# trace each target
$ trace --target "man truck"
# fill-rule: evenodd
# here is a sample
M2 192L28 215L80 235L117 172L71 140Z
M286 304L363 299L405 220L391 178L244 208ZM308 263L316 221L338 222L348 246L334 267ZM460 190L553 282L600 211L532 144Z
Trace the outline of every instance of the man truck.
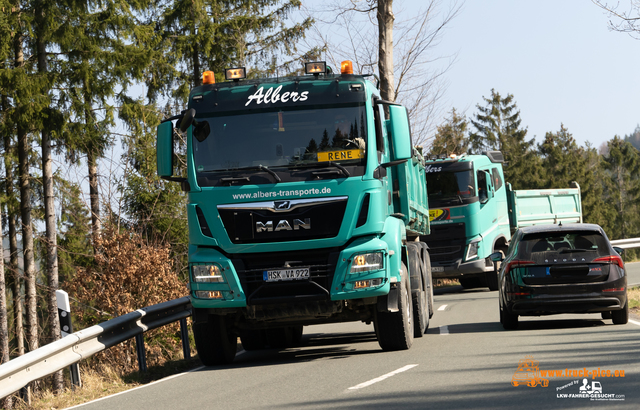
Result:
M513 190L510 184L504 182L503 166L504 160L501 151L488 151L478 155L453 155L429 159L426 163L426 183L430 200L431 235L421 237L429 246L433 277L437 279L457 279L464 288L487 286L493 291L498 289L497 275L489 255L498 251L505 253L512 235L518 227L547 223L573 223L582 222L581 198L579 185L574 181L569 189Z
M304 325L357 321L372 323L382 350L404 350L425 333L433 309L429 254L420 237L429 233L429 219L423 157L413 148L406 108L382 99L372 76L354 75L350 61L343 63L340 74L332 73L324 62L305 63L305 74L286 78L247 79L245 68L226 69L224 82L216 83L212 71L203 73L203 85L191 89L187 110L160 123L157 134L157 171L160 178L180 182L183 190L188 191L187 208L189 232L189 288L193 312L193 331L199 356L204 365L231 363L236 353L238 336L244 349L285 348L300 342ZM186 175L173 175L177 155L174 151L178 133L186 136L186 149L178 151L186 163Z

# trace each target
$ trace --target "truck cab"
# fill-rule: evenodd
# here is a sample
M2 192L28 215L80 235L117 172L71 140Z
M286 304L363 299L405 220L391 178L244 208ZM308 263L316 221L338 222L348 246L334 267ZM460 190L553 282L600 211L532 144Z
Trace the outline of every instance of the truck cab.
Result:
M426 161L425 173L430 205L431 234L421 238L429 245L433 278L458 279L465 288L486 285L486 275L492 273L494 269L493 262L487 258L494 251L506 251L511 235L507 202L507 187L504 181L502 152L491 151L478 155L452 155L448 157L432 158Z

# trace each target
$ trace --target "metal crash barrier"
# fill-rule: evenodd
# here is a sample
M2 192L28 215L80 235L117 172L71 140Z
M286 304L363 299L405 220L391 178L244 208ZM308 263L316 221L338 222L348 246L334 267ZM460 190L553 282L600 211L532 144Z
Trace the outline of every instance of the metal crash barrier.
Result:
M189 297L185 297L143 308L119 317L71 334L61 339L0 365L0 399L17 391L29 383L46 376L89 357L101 351L134 337L140 336L137 341L138 358L141 369L146 368L146 363L140 362L144 356L144 348L142 340L142 333L181 320L181 333L183 341L183 351L186 359L190 356L186 327L186 318L192 315L192 309Z

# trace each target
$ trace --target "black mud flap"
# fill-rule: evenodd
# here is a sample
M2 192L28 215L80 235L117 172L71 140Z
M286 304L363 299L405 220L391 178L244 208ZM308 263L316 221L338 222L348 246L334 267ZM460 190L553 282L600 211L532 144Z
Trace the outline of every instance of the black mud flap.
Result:
M400 290L397 283L392 283L389 294L378 298L377 310L380 312L399 312L398 301Z

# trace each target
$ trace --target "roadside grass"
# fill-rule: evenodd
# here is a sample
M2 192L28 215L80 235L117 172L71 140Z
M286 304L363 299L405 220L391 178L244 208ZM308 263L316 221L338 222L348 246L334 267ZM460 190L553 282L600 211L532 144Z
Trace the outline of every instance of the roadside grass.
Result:
M628 301L630 310L634 313L638 315L640 315L640 287L636 287L628 290L627 294L628 296Z
M106 365L101 366L99 370L89 368L80 364L82 387L75 389L68 388L57 396L49 389L45 389L33 395L31 406L14 396L14 409L25 410L43 410L62 409L89 402L107 396L122 392L176 374L187 371L200 366L200 360L192 358L188 360L170 361L161 366L149 367L146 373L141 374L137 371L126 374L122 374L114 368ZM69 384L68 372L65 372L65 383Z

